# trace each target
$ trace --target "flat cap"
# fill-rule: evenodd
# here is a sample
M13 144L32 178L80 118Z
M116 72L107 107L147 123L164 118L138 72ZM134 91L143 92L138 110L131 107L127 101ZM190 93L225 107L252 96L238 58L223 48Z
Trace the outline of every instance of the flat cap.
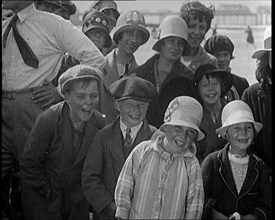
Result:
M81 64L80 64L70 68L61 75L58 80L58 89L59 93L63 96L64 95L66 90L71 83L76 80L83 79L81 80L88 79L93 79L100 83L102 79L102 72L98 69L87 65Z
M232 41L231 41L229 37L225 35L215 34L206 40L204 47L205 51L213 55L217 53L223 51L227 51L230 55L232 60L234 57L233 58L234 45Z
M144 102L149 102L156 94L156 89L154 85L150 82L137 76L133 75L125 77L124 77L116 81L110 85L110 92L113 97L118 101L128 99L132 99Z

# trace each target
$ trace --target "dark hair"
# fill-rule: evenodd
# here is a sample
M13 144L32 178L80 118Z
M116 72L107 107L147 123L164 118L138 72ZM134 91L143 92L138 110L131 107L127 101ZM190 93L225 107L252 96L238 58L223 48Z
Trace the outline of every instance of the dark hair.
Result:
M80 87L84 89L86 89L89 85L90 82L93 81L97 82L98 86L98 92L100 89L100 82L98 80L91 78L83 78L85 79L80 78L78 79L77 79L71 82L68 82L68 84L64 90L64 95L67 92L68 93L73 90L73 88L76 84L80 84Z
M271 73L271 69L269 65L269 56L268 52L265 52L257 61L257 67L255 72L256 78L259 83L260 87L259 88L258 95L259 95L263 98L264 98L269 94L271 94L271 90L272 82L270 81L272 76Z
M212 18L213 20L214 16L215 9L213 5L210 5L210 7L207 7L198 1L189 2L189 0L187 3L183 3L183 4L180 10L180 17L184 19L186 22L189 27L189 24L191 15L194 16L195 20L197 18L201 20L203 19L205 20L207 24L207 28L206 32L210 29Z

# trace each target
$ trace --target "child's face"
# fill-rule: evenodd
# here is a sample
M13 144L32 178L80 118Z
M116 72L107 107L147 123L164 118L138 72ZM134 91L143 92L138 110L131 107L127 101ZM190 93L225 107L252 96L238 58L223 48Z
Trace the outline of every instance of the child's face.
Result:
M194 19L194 18L191 14L189 24L188 39L188 40L191 45L191 47L196 49L197 48L199 47L205 36L207 28L207 22L203 19L197 19L199 18Z
M195 129L189 127L183 126L166 125L165 128L166 138L164 139L164 143L166 147L167 150L167 148L173 153L182 152L186 151L195 140L196 140L198 133Z
M253 123L247 122L241 122L243 123L239 123L229 126L227 133L228 138L227 139L230 144L231 144L231 148L233 152L233 153L237 153L239 154L242 152L246 152L248 147L252 144L254 137L254 128Z
M226 51L221 51L216 53L213 55L217 58L218 64L219 69L222 69L227 71L230 65L231 59L230 53Z
M103 30L98 28L93 28L95 29L91 29L85 33L88 38L92 41L99 50L101 50L105 44L106 40L106 34Z
M166 60L174 62L175 61L180 58L183 52L185 44L184 40L178 37L174 36L170 37L168 37L163 40L163 44L161 47L161 56L163 56Z
M68 104L70 107L70 115L73 122L80 122L87 121L89 120L98 104L99 98L99 91L98 82L93 80L89 82L87 86L83 87L81 82L75 82L72 90L65 93L65 100Z
M120 113L122 120L128 127L132 127L137 125L143 121L145 119L149 103L145 102L138 101L133 99L127 99L125 100L117 101L116 104L117 108Z
M221 96L221 85L219 79L220 78L208 76L210 77L208 78L207 79L205 75L204 75L198 84L198 88L199 94L202 99L204 103L212 105L218 102Z

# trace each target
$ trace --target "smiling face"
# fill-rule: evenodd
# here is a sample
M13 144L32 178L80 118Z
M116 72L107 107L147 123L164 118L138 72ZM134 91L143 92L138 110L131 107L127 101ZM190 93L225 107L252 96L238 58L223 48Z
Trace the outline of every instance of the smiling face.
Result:
M229 126L227 132L227 139L231 146L231 149L233 154L237 154L245 156L247 151L247 148L252 144L254 137L254 128L253 123L247 122L241 122L243 123L239 123Z
M206 76L207 75L204 75L198 84L198 88L199 94L204 103L211 105L215 104L220 100L221 94L221 86L220 79L216 77L212 77L210 74L208 79Z
M183 39L175 36L171 36L164 39L163 38L163 43L161 46L160 52L160 56L164 57L166 60L171 61L175 61L180 58L182 54L184 49L185 43Z
M192 50L196 50L200 45L204 38L207 31L207 23L205 20L205 19L198 18L194 19L194 16L190 16L190 19L188 23L189 24L188 39L189 43L191 44Z
M88 121L91 117L93 113L95 108L97 107L99 99L99 91L98 82L94 80L91 80L83 82L83 81L74 82L71 87L72 89L68 90L65 94L65 100L69 106L70 108L70 116L73 122L81 122Z
M94 28L89 30L84 34L95 44L95 46L100 50L101 50L105 44L106 40L106 34L102 29L98 28Z
M189 127L183 126L169 125L165 125L164 129L165 129L166 136L164 140L164 148L172 153L177 153L186 151L192 144L196 139L198 135L198 132L194 129Z
M142 31L134 29L130 29L122 31L122 35L121 39L118 40L118 50L122 51L127 55L132 56L134 53L141 45L143 37L143 35Z
M116 107L120 113L122 120L128 127L132 127L137 125L143 121L145 119L149 103L145 102L138 101L133 99L126 99L124 100L116 101Z
M217 58L218 64L219 69L224 69L222 70L228 71L230 65L231 59L230 53L226 51L220 51L222 52L218 52L213 55Z

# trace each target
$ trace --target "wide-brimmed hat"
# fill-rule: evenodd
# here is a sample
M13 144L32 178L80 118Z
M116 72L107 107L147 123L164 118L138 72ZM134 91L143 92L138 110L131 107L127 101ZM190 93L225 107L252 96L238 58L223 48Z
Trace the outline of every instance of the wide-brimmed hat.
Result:
M226 71L222 69L218 69L218 68L211 64L203 64L197 68L194 74L193 83L194 86L197 87L199 81L203 75L212 74L214 74L218 76L222 81L224 85L224 91L222 91L222 95L225 95L232 86L233 84L234 79L231 73Z
M228 36L224 35L216 34L207 39L205 43L204 48L206 51L207 52L213 55L217 53L223 51L227 51L230 55L232 60L234 58L233 53L234 49L234 45L233 43Z
M93 79L99 83L100 85L102 78L103 74L102 73L99 69L89 66L89 65L80 64L70 68L63 73L62 74L59 78L58 81L58 90L60 94L64 97L65 92L68 87L73 81L81 79Z
M272 36L272 30L271 26L269 26L265 29L264 36L264 46L263 48L265 49L260 49L254 52L254 55L253 53L252 58L257 58L257 59L259 58L266 52L272 51L272 38L271 40Z
M188 27L186 23L183 19L178 16L173 15L169 15L163 19L159 26L158 33L159 31L158 41L153 45L152 49L156 50L156 51L160 52L161 47L162 43L163 40L168 37L178 37L184 40L185 44L183 52L183 54L181 55L185 56L189 55L191 51L191 46L187 39L188 39Z
M258 122L255 122L252 111L251 110L249 106L244 102L240 100L234 100L225 105L225 106L222 111L222 125L220 128L216 129L216 133L224 137L229 126L239 123L246 122L252 122L257 133L262 129L262 124Z
M150 82L144 79L134 75L129 75L131 76L124 77L118 80L111 84L109 88L110 90L111 95L113 96L115 100L119 101L127 99L132 99L144 102L149 102L155 95L156 97L156 89L154 85Z
M117 9L117 5L115 1L109 0L96 0L98 1L94 1L90 7L90 10L95 9L101 12L104 10L109 9L114 11L115 12L115 16L116 20L118 18L120 14Z
M113 31L113 39L117 45L120 33L124 31L124 30L135 29L140 30L143 34L143 38L141 44L143 44L147 42L150 36L150 32L147 30L144 16L139 12L137 11L127 11L125 12L119 16L115 27Z
M169 104L166 110L164 118L164 123L161 125L160 130L164 130L163 129L165 125L184 126L189 127L195 129L198 133L197 141L201 140L205 137L204 133L199 129L203 113L203 109L200 103L195 99L191 97L187 96L179 96L172 100Z
M109 20L107 16L101 12L94 10L93 10L87 14L84 19L82 27L82 32L85 33L92 29L99 29L103 30L106 35L106 41L104 45L102 46L107 48L111 46L112 42L109 32L108 28Z

